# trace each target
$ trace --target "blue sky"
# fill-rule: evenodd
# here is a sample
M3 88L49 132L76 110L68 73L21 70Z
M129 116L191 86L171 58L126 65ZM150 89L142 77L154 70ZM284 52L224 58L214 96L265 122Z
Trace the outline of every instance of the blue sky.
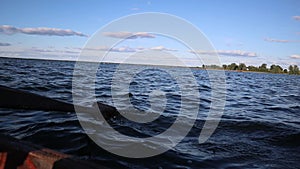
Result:
M164 1L154 0L100 1L72 1L68 0L52 1L27 1L3 0L0 3L0 57L40 58L45 59L66 59L75 60L81 49L95 32L112 21L124 16L137 13L148 12L159 12L168 13L182 18L190 22L200 29L212 43L219 54L222 64L228 64L232 62L243 63L254 65L260 65L261 63L274 64L279 64L285 67L291 64L295 64L300 65L300 0L229 0L227 1L215 0ZM130 48L134 52L136 48L159 49L161 50L170 49L178 50L178 46L174 43L157 39L145 38L141 38L136 41L124 45L122 50L114 50L116 56L125 51L129 51L123 48Z

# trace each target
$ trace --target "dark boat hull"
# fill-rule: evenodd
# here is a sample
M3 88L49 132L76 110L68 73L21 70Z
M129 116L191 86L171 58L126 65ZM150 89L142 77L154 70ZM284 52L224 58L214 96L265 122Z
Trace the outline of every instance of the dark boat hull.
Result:
M93 105L93 107L85 107L64 102L56 100L46 97L24 91L3 86L0 85L0 108L22 109L33 110L51 111L68 112L75 112L75 110L74 106L76 106L76 110L78 111L82 110L84 112L97 112L97 106L106 120L116 116L119 116L120 114L115 107L114 107L101 103L98 102Z

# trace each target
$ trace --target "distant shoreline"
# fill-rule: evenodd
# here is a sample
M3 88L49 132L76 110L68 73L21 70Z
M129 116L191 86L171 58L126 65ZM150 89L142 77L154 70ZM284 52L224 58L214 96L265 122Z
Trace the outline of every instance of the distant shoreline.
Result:
M133 65L150 66L154 66L169 67L186 68L194 69L205 70L223 71L242 73L250 73L275 74L292 75L300 75L298 74L280 73L266 72L258 71L240 70L231 70L219 68L211 68L193 67L187 67L179 66L161 65L154 65L138 64L134 64L126 63L126 65ZM0 59L17 59L26 60L30 60L53 61L70 62L75 62L92 63L96 63L98 62L84 61L70 60L56 59L52 59L34 58L25 58L11 57L7 57L1 56ZM107 62L103 62L101 63L108 64L118 64L120 63Z
M243 73L252 73L267 74L279 74L290 75L292 74L284 73L278 73L266 72L252 71L246 71L232 70L218 69L209 69L197 68L195 69L208 70L215 70L226 71L230 72Z

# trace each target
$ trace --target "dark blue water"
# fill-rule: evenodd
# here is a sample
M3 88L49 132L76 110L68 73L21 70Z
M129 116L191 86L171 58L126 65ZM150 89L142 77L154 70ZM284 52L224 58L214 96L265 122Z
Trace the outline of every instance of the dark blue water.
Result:
M300 76L273 74L226 72L226 85L227 89L225 110L218 128L210 138L204 144L198 144L198 138L208 112L211 101L211 89L207 74L204 70L193 69L193 73L198 83L200 97L199 114L194 126L186 137L174 148L158 156L142 159L133 159L121 157L110 153L97 146L85 133L78 121L75 113L70 113L18 110L0 108L0 133L9 135L22 139L88 160L105 165L112 168L298 168L300 159ZM0 58L0 85L23 90L67 102L72 103L72 78L74 66L74 62L12 59ZM164 118L160 118L147 127L122 119L111 119L110 124L121 133L138 137L148 137L163 132L172 124L181 107L180 103L181 95L178 85L174 79L165 72L155 69L142 72L134 77L128 89L131 94L130 102L135 108L145 111L150 109L149 93L154 90L161 90L165 92L167 97L165 113L169 115ZM111 90L112 76L117 65L109 64L103 64L97 73L96 96L98 101L112 105ZM87 106L89 99L87 95L81 104ZM91 63L86 63L86 67L81 68L88 71ZM181 68L169 68L177 72ZM90 88L88 82L82 87ZM131 69L137 67L128 65Z

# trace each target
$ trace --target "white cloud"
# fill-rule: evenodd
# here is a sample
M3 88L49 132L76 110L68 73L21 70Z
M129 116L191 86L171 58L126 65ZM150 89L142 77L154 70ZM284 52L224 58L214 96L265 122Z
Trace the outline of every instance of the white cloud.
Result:
M144 38L155 38L155 35L145 32L104 32L103 35L106 36L116 38L125 39L129 39Z
M212 55L217 54L225 56L241 56L250 57L254 57L258 56L255 52L251 52L238 50L218 50L214 51L191 51L191 53L203 54Z
M19 28L8 25L1 25L0 28L0 33L3 33L9 35L19 33L27 34L32 35L39 35L58 36L79 36L86 37L89 35L82 34L84 33L74 31L69 29L50 28L45 27L31 28Z
M149 48L152 50L163 51L178 51L174 49L165 48L164 46L157 46Z
M294 19L298 21L300 21L300 16L293 16L293 20Z
M294 54L289 57L295 59L300 59L300 55Z

